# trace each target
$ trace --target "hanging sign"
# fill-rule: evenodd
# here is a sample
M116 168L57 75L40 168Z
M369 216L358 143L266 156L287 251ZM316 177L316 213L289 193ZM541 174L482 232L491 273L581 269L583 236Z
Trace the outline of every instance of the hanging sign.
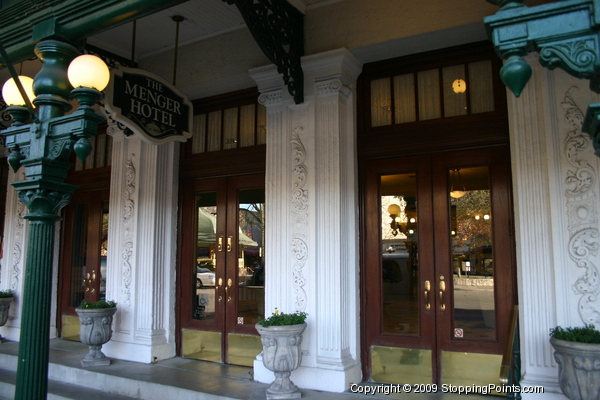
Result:
M105 108L111 114L111 118L121 123L148 142L156 144L172 141L180 141L184 142L192 136L191 131L193 115L193 106L186 96L175 87L162 78L149 72L138 69L126 68L112 70L112 76L106 91Z

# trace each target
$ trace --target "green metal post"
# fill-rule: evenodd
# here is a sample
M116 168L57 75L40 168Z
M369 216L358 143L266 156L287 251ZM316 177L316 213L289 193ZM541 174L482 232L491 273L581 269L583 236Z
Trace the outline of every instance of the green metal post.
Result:
M15 395L16 399L36 400L47 398L47 385L51 304L53 251L55 223L60 220L58 213L62 207L68 203L75 186L64 182L71 164L67 161L76 143L81 147L89 146L88 138L97 133L97 124L105 119L96 113L89 105L81 107L69 115L63 115L72 108L68 100L72 88L67 77L68 64L79 52L71 45L51 39L38 43L35 52L43 62L43 67L34 80L34 92L36 96L33 102L37 110L37 119L27 126L20 120L4 131L6 146L12 151L7 160L15 172L22 166L26 166L26 180L13 183L19 198L29 209L29 213L23 217L29 221L28 244L26 253L24 286L22 296L21 330Z
M45 399L47 391L48 356L49 352L48 345L50 316L53 248L55 222L59 218L55 215L39 214L41 215L28 216L29 222L29 238L23 296L22 318L16 386L15 399Z

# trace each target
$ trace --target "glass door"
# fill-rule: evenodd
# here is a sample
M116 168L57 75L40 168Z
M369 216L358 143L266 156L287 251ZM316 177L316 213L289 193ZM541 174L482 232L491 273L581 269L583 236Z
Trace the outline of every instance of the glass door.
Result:
M251 366L255 357L263 349L254 327L259 317L264 317L264 175L247 176L199 180L185 188L183 211L181 274L180 284L181 298L180 314L181 336L181 355L189 358Z
M84 299L91 303L105 298L106 290L106 273L108 245L109 190L95 190L94 191L78 192L74 194L70 204L65 208L61 252L60 306L61 311L60 326L62 339L79 340L79 320L75 311Z
M366 266L365 282L368 289L365 312L370 377L375 381L416 384L482 384L497 383L499 367L508 331L510 309L515 302L514 265L507 151L500 149L469 151L371 162L366 169L366 193L365 202L367 235L365 253Z

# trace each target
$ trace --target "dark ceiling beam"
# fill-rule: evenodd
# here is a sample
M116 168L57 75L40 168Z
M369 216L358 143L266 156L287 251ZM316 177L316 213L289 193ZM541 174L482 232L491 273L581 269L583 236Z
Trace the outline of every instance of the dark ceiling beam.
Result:
M285 83L296 104L304 102L304 77L301 65L301 58L304 54L304 15L286 1L278 0L221 0L229 4L235 4L241 13L249 29L258 45L271 62L277 66L278 73L282 74Z
M9 57L14 64L32 57L34 47L40 40L50 38L60 39L75 44L80 44L82 39L106 30L126 23L187 1L187 0L76 0L22 0L0 11L0 41L7 51Z

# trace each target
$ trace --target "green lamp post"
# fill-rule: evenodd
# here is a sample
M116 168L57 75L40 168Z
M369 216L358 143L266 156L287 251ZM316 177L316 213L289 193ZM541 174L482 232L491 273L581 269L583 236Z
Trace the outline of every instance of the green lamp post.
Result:
M18 193L18 197L30 210L24 217L29 221L28 243L26 255L24 285L22 295L21 328L15 398L20 399L46 399L47 386L53 250L55 222L61 220L58 211L70 201L70 197L76 186L64 182L71 164L67 161L73 150L82 162L92 150L88 138L97 134L98 125L105 119L93 110L92 106L103 97L101 92L108 82L110 76L106 65L97 57L86 55L74 58L80 54L76 48L66 43L54 40L45 40L36 45L35 53L43 63L42 68L33 81L33 108L22 85L14 85L18 90L10 90L12 83L7 83L3 89L3 97L9 106L7 110L14 119L13 125L5 130L5 146L12 151L7 160L15 172L23 165L26 169L26 180L12 183ZM76 98L80 106L73 113L65 115L72 108L69 98ZM89 64L90 58L95 64Z

